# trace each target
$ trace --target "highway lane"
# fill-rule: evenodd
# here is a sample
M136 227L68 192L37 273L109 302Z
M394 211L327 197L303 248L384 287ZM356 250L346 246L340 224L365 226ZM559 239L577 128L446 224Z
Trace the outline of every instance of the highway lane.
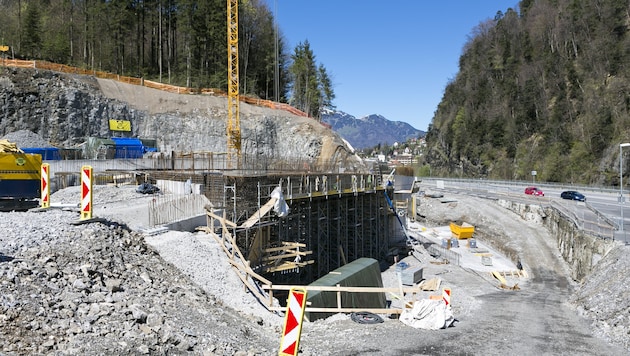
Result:
M543 205L552 205L560 209L566 214L572 217L580 227L605 238L612 238L630 243L630 194L622 205L619 201L619 192L612 189L606 189L582 187L577 188L570 186L543 184L535 184L520 182L477 180L422 178L422 186L428 186L433 189L444 190L454 189L460 191L465 191L477 195L486 195L499 198L530 202L538 202ZM566 190L577 190L586 196L586 203L562 199L559 194ZM525 187L534 185L545 192L545 197L533 197L524 193Z

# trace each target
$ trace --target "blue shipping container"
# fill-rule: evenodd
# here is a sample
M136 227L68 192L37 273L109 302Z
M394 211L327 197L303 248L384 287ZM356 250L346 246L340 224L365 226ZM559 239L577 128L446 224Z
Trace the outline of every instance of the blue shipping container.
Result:
M112 137L111 140L114 141L115 147L115 154L114 158L142 158L145 151L144 146L140 140L136 138L122 138Z

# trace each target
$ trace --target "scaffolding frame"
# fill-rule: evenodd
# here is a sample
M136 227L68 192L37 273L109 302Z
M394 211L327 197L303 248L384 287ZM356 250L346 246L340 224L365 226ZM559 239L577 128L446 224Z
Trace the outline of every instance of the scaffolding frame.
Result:
M319 278L340 267L361 257L368 257L380 260L386 259L389 249L389 239L386 233L391 230L388 217L389 213L385 206L386 202L378 191L345 193L319 197L294 198L286 200L290 207L290 215L278 222L278 239L282 242L296 242L305 243L308 250L312 250L315 262L312 266L308 266L304 278L310 281Z
M346 264L363 257L385 260L388 256L393 225L392 214L384 197L384 187L365 183L377 181L379 177L349 174L345 175L321 176L309 175L272 178L254 177L232 182L224 181L222 200L219 209L224 211L225 216L231 223L229 228L244 255L251 258L251 268L277 283L307 284ZM309 260L295 261L274 259L278 264L295 265L293 269L282 269L270 267L266 258L266 251L273 251L281 246L292 243L303 244L306 250L312 252L308 256L300 257ZM271 209L265 209L261 217L261 208L271 203L269 196L271 191L280 185L284 199L289 207L289 215L280 218L270 213ZM250 216L243 221L238 221L244 216ZM246 203L250 207L237 206Z

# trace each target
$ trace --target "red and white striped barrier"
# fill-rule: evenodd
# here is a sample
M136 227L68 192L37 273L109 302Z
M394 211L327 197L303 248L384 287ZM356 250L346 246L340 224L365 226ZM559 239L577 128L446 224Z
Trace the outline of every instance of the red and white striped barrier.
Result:
M305 289L292 288L289 293L287 304L287 309L281 342L279 352L280 356L290 355L293 356L297 355L302 326L303 319L306 302L306 295L307 293Z
M80 220L92 219L92 166L83 166L81 170L81 213Z
M49 164L45 163L41 165L41 208L50 208L50 197L49 174Z
M443 288L443 291L442 296L445 303L447 307L450 307L451 301L451 289L449 288Z

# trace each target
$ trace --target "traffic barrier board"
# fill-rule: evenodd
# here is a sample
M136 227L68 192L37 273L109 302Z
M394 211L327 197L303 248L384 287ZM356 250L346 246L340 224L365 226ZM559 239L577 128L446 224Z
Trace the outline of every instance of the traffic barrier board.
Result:
M447 307L450 307L451 301L451 289L449 288L443 288L443 299Z
M50 208L50 197L49 174L49 164L45 163L41 165L41 208Z
M292 288L289 293L287 304L287 309L279 353L282 356L289 355L293 356L297 355L302 326L303 319L306 302L306 293L307 295L306 289Z
M81 170L81 215L80 219L83 220L92 218L92 166L83 166Z

